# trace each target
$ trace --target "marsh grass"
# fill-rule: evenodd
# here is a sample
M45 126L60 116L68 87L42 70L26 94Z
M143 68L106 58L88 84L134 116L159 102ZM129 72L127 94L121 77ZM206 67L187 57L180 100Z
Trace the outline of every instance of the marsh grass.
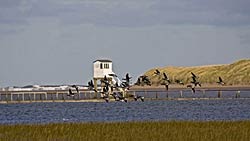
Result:
M162 72L164 72L168 74L168 76L173 83L175 79L177 79L182 80L185 84L190 83L191 79L191 71L199 76L199 81L203 84L216 84L216 81L217 83L219 75L225 81L227 85L249 85L250 83L250 59L246 59L244 60L240 60L231 64L225 65L213 65L207 66L187 67L174 67L170 66L162 68L157 68ZM145 75L149 76L149 77L152 82L152 84L159 84L163 75L159 77L154 75L155 68L153 68L145 73Z
M177 141L194 140L199 140L206 141L210 140L227 141L233 140L234 141L245 141L250 140L250 121L213 121L205 122L183 121L165 121L160 122L125 122L103 123L63 123L53 124L31 125L0 125L0 140L67 140L173 140Z

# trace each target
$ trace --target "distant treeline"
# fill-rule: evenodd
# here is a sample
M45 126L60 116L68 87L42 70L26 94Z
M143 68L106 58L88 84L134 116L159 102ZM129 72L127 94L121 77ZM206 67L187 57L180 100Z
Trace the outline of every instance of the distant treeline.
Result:
M249 85L250 83L250 59L244 59L231 64L221 65L195 66L197 67L180 67L168 66L163 68L154 68L150 70L145 73L150 79L152 83L152 85L160 85L162 82L163 72L165 72L168 76L173 84L174 84L175 80L181 80L186 84L190 83L191 79L191 72L192 72L199 76L199 81L203 84L216 84L216 82L218 82L219 75L221 77L226 84L227 85ZM157 69L162 73L159 75L155 75L154 72Z

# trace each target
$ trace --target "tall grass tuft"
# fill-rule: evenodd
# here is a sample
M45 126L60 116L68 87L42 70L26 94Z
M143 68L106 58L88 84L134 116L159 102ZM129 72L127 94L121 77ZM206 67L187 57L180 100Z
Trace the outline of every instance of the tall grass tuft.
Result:
M250 140L250 121L212 121L206 122L184 121L162 121L158 122L125 122L103 123L63 123L53 124L31 125L0 125L0 140L57 140L124 140L173 140L177 141L194 140L211 141L209 140L220 141L245 141Z

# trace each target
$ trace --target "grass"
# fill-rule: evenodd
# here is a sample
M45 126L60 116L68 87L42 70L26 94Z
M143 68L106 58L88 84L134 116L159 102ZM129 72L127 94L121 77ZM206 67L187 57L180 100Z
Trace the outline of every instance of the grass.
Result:
M227 85L249 85L250 83L250 59L246 59L244 60L240 60L231 64L225 65L215 65L207 66L187 67L174 67L170 66L162 68L158 68L161 72L165 72L173 83L176 79L182 80L185 84L190 83L191 79L191 72L192 72L199 76L199 81L203 84L216 84L217 81L219 76L222 77L223 81L225 81ZM150 80L151 80L153 85L157 85L161 83L161 78L163 77L163 73L161 73L161 76L156 76L155 77L154 72L156 68L153 68L145 73L145 75L149 76Z
M53 124L31 125L0 125L0 140L61 140L127 140L173 140L178 141L199 140L206 141L210 140L227 141L245 141L250 140L250 121L213 121L205 122L183 121L163 121L159 122L126 122L104 123L63 123Z

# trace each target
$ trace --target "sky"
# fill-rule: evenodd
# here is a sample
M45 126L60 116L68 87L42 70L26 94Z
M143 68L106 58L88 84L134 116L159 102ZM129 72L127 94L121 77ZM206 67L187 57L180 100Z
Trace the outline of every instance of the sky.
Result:
M92 78L93 72L93 61L100 59L109 59L113 61L114 71L119 77L123 77L126 73L130 73L134 81L140 75L153 68L159 68L167 66L193 66L215 64L225 64L232 63L240 59L250 58L250 0L207 0L203 1L199 0L0 0L0 87L13 86L22 86L32 84L86 84Z

